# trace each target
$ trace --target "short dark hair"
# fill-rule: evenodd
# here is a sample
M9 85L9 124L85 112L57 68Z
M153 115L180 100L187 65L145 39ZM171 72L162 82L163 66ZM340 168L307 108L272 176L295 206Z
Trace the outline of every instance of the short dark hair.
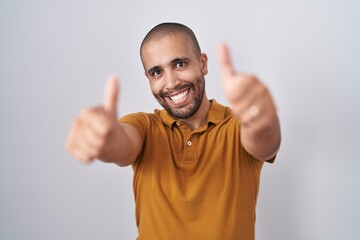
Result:
M184 25L179 23L166 22L164 23L159 24L151 29L147 34L143 40L140 47L140 55L141 57L141 52L144 45L148 42L152 40L156 40L160 39L165 36L175 34L180 34L178 33L185 34L191 41L193 46L193 50L196 56L201 54L201 50L199 44L195 35L193 31L188 27Z

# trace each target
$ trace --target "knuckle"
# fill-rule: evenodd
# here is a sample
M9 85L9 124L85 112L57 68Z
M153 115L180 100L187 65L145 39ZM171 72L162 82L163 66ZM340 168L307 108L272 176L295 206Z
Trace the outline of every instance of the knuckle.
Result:
M76 159L77 159L84 163L89 163L93 158L88 152L80 151L79 151Z
M77 150L77 146L75 140L73 138L70 138L66 141L65 146L66 150L72 155L74 155L75 154Z
M78 159L78 160L85 164L89 164L92 160L93 159L87 156L83 156Z
M82 110L81 111L79 115L80 117L84 117L88 116L91 112L91 109L90 108L86 108Z
M92 117L99 112L99 107L87 107L89 108L85 108L80 112L79 117L81 119L87 119Z
M251 81L250 82L255 80L256 78L254 75L250 74L243 74L243 78L247 80L247 81Z
M80 127L81 128L83 124L83 118L82 120L81 116L77 117L73 122L71 132L78 131L79 131Z
M251 81L258 82L259 81L257 76L254 74L249 74L248 77Z
M65 144L65 147L67 151L71 153L72 149L72 145L71 140L67 140Z
M268 92L268 91L267 87L262 84L261 83L258 87L258 90L260 94L267 94Z
M253 85L261 84L259 80L256 75L250 74L248 74L244 76L244 79L246 79L245 81L249 84L255 86Z

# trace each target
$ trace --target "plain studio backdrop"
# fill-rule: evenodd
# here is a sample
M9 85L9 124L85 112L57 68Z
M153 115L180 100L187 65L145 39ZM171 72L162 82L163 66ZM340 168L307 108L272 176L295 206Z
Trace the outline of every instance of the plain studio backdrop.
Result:
M226 41L229 45L236 70L256 74L269 88L277 104L282 127L282 146L274 165L264 164L257 208L256 237L260 240L360 239L360 165L359 160L360 138L360 0L319 1L308 0L244 1L126 1L20 1L0 0L0 154L0 239L49 239L53 240L76 239L135 239L136 231L132 185L132 169L96 162L88 166L72 160L65 150L65 140L73 119L82 108L102 103L105 79L110 74L117 74L121 80L121 93L118 106L119 116L138 111L151 112L160 106L152 95L139 58L139 46L146 33L156 24L166 21L182 22L192 28L197 36L203 51L209 56L209 73L206 77L207 97L217 99L220 103L227 104L222 89L215 51L217 42Z

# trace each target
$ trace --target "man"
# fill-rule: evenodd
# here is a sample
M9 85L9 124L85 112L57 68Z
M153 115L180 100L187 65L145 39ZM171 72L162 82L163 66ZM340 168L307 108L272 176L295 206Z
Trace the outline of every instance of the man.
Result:
M239 239L246 240L255 238L255 210L259 186L260 172L264 161L273 162L280 145L280 126L273 101L266 87L254 76L235 72L232 66L228 50L225 44L218 45L218 57L225 94L232 108L224 107L215 101L207 99L204 77L207 73L207 55L201 51L195 36L191 29L183 25L175 23L163 23L153 28L145 37L140 48L141 59L153 94L164 110L157 110L153 113L134 113L116 120L117 112L118 82L114 77L110 77L106 89L104 105L83 110L73 123L67 142L67 147L72 156L80 161L87 162L97 159L123 166L132 165L134 172L134 192L136 204L136 220L138 228L138 239Z

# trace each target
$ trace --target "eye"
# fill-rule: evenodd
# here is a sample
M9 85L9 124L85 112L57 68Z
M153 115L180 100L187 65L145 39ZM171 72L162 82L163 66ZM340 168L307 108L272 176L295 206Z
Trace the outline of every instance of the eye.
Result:
M186 65L186 63L184 62L178 62L177 64L176 62L176 67L179 68L185 67Z
M156 70L152 72L151 71L151 75L155 77L159 76L161 74L161 70Z

